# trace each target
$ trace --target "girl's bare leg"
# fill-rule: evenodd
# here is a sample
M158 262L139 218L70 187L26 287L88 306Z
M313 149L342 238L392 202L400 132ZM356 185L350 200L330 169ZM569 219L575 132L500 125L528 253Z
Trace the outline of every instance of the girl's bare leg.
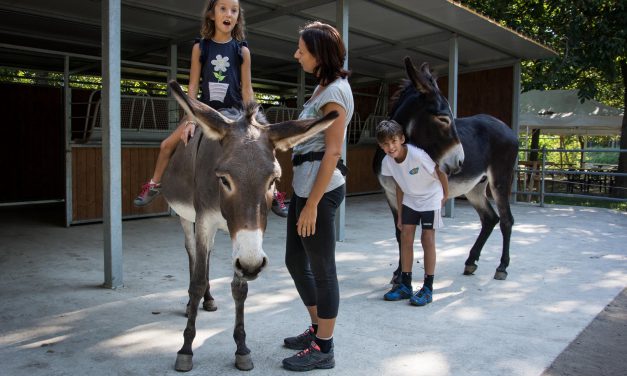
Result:
M184 130L186 125L186 121L182 121L178 126L171 135L166 138L161 144L159 153L152 178L153 183L160 183L163 174L166 168L173 153L177 146L181 136Z

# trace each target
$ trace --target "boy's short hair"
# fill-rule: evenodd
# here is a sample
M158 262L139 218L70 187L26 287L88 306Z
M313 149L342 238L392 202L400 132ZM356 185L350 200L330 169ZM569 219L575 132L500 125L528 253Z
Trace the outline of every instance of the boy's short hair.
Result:
M376 130L376 139L378 143L382 143L395 137L399 137L404 136L404 133L401 125L393 120L383 120L377 125Z

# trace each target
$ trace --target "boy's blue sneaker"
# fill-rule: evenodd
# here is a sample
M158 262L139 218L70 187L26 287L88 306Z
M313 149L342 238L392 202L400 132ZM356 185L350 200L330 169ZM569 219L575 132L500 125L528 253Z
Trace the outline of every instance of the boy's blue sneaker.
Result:
M384 294L384 300L389 301L397 301L403 299L408 299L412 296L412 292L411 287L408 287L403 284L395 284L390 291Z
M423 286L420 290L415 293L410 299L410 304L414 305L415 306L424 306L429 303L431 303L433 299L432 296L433 295L431 290L427 287Z

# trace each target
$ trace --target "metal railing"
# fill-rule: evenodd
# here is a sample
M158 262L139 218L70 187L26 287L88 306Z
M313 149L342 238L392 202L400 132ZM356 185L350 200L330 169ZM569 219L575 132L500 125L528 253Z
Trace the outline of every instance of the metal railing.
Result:
M516 170L516 175L512 192L514 198L519 201L523 200L530 201L532 197L537 198L538 203L543 206L546 197L564 197L597 200L615 202L627 202L625 195L627 187L620 186L618 177L627 177L627 173L618 173L616 164L607 164L591 162L586 162L575 164L551 162L547 160L548 153L605 153L609 152L626 153L627 149L520 149L521 152L537 152L539 156L538 160L532 161L519 160Z
M152 97L145 94L140 95L121 95L121 128L123 141L160 141L166 137L172 129L176 127L177 123L172 121L169 111L177 111L177 116L173 117L178 119L178 110L176 106L172 106L174 99L163 97ZM101 106L100 89L91 92L87 102L72 102L74 118L81 122L80 130L73 135L73 142L80 143L97 142L101 140Z

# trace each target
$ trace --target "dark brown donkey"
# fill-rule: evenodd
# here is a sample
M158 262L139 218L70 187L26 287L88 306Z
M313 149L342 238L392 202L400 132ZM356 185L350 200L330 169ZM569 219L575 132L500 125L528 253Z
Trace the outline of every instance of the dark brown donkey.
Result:
M234 271L231 289L235 303L236 315L234 337L237 347L235 364L238 369L249 370L253 368L250 352L245 343L244 306L248 290L247 281L255 279L268 262L262 246L263 237L267 222L267 214L277 179L281 177L281 168L275 157L275 149L286 150L327 128L339 114L333 112L320 119L289 121L269 125L255 104L250 104L243 111L219 112L199 101L189 98L175 81L170 83L173 94L188 116L200 126L203 132L198 132L186 147L181 142L172 157L162 180L163 194L174 211L179 215L185 235L185 246L188 252L190 273L188 319L184 334L184 343L177 356L175 370L188 371L192 369L192 343L196 333L195 325L200 299L205 296L204 309L215 310L208 283L209 258L214 242L214 237L218 229L228 230L232 243L232 263Z
M481 230L465 262L464 275L474 274L483 247L496 225L500 223L502 238L502 250L500 262L493 277L498 280L505 280L510 259L510 240L514 219L511 212L509 200L514 174L515 161L518 151L518 142L516 133L501 121L489 115L481 114L463 118L453 118L449 104L440 91L426 63L418 71L408 56L404 61L407 75L409 80L399 93L394 106L389 116L403 126L407 141L425 150L439 165L441 170L449 174L449 197L454 198L463 194L478 214L481 222ZM373 162L373 166L386 195L396 223L397 217L395 186L391 178L380 175L382 159L385 155L382 150L378 149ZM487 197L486 190L488 185L497 208L496 212ZM394 273L393 282L400 276L400 256L398 269ZM397 240L400 244L400 233L396 227Z

